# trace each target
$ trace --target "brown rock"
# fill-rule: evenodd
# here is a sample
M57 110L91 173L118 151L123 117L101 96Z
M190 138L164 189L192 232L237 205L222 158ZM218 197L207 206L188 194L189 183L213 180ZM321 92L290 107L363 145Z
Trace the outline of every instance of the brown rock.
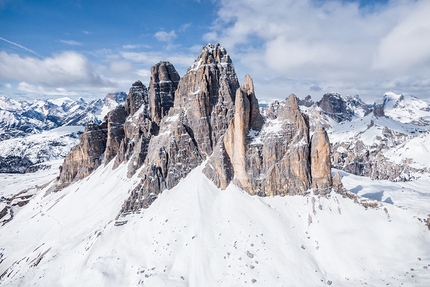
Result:
M135 112L138 111L141 106L144 105L144 108L143 113L147 115L148 113L147 109L148 105L148 93L147 89L145 85L143 85L141 81L136 81L132 86L129 91L129 93L127 96L126 101L124 105L127 113L127 115L134 115Z
M342 194L346 193L346 189L345 189L341 180L341 176L340 175L337 171L332 179L332 186L334 191L338 193Z
M60 169L60 173L57 184L57 189L60 189L68 185L73 182L86 177L101 164L101 157L106 149L107 130L107 126L105 123L100 126L96 124L89 124L85 127L85 131L80 137L80 143L72 149L68 156L65 159Z
M245 190L250 190L251 188L246 170L245 155L246 143L246 139L249 129L251 105L246 93L242 89L238 89L236 95L236 102L234 118L230 124L229 128L226 132L224 139L224 145L227 153L231 161L234 173L234 178L238 181L238 185Z
M177 88L180 79L179 75L172 64L168 62L160 62L151 68L151 77L149 85L149 102L150 118L159 126L162 117L166 116L169 110L173 107L174 101L174 94Z
M309 136L309 128L307 119L299 110L296 97L292 95L287 99L287 104L283 106L280 115L280 119L268 120L259 132L254 130L251 133L251 104L242 86L236 95L236 105L234 117L225 135L224 142L226 154L220 153L213 155L207 164L214 168L210 169L206 166L210 172L204 173L222 188L227 185L224 181L218 180L231 178L229 167L223 169L215 167L230 163L234 174L234 182L250 194L271 195L305 194L310 187L311 179L310 171ZM252 137L257 135L258 140Z
M328 193L332 184L331 175L330 143L329 142L328 136L324 128L318 126L312 137L311 144L311 166L312 186L314 193L319 194L323 194Z
M384 109L384 104L382 103L377 103L375 102L373 106L373 115L377 117L381 117L385 116Z
M181 79L175 94L174 108L187 111L184 124L188 126L192 131L200 152L206 157L212 154L213 148L227 129L230 122L233 117L235 96L236 91L239 87L239 83L230 57L224 48L217 45L208 44L203 48L201 53L185 75Z
M104 163L105 165L113 158L117 155L121 143L124 137L124 123L126 119L127 115L124 106L120 105L118 107L108 113L107 118L107 136L106 149L104 155Z
M248 98L250 105L249 127L247 128L252 129L255 131L260 131L264 122L262 115L260 114L260 110L258 101L255 95L254 86L252 78L248 75L245 75L244 81L242 85L241 86L241 90L245 93L247 98Z

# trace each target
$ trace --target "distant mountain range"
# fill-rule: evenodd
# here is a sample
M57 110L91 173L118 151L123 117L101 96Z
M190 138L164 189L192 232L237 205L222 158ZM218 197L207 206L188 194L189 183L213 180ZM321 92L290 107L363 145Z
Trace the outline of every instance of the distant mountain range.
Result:
M13 173L19 173L35 171L41 168L46 168L50 165L41 164L45 162L64 158L73 146L77 144L79 134L83 133L83 127L89 123L101 123L108 112L124 102L126 97L125 92L107 94L105 98L87 102L81 98L77 100L66 98L26 101L0 97L0 172Z

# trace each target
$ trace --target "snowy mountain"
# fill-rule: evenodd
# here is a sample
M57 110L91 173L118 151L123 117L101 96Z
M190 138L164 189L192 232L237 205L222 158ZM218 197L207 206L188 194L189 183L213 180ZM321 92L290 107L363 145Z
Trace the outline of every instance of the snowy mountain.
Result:
M309 106L302 105L301 110L309 116L311 128L321 125L325 127L328 133L331 145L332 167L358 175L367 176L373 179L386 179L394 181L403 181L418 178L423 174L430 173L429 161L426 161L428 152L428 146L426 142L430 134L430 124L426 121L430 116L430 104L423 100L387 92L380 101L375 102L373 106L364 104L358 97L342 96L335 94L323 95L327 99L323 105L324 100Z
M15 173L31 172L41 168L47 168L51 164L41 164L45 162L63 158L69 153L70 149L78 143L79 134L83 132L83 126L90 122L101 123L108 112L125 101L126 93L113 93L108 95L103 99L95 100L88 103L82 99L76 101L66 98L45 100L23 101L0 97L0 172Z
M102 122L105 115L117 105L125 101L126 94L122 92L118 93L109 94L103 99L95 100L87 102L81 98L75 101L68 98L63 98L44 100L21 101L0 96L0 141L39 133L45 130L48 130L62 126L82 126L92 121L98 123Z
M172 64L163 61L152 68L149 89L138 80L133 84L124 103L111 110L102 123L87 124L77 144L64 159L59 173L48 169L29 174L0 174L0 283L9 286L334 286L428 286L430 282L430 206L428 186L430 182L424 159L410 151L425 143L428 133L427 126L409 122L402 122L379 113L356 97L329 94L316 104L308 98L305 105L294 95L289 95L285 101L272 103L260 111L251 76L246 76L240 85L228 53L221 46L208 44L180 80ZM400 171L403 181L372 180L367 173L380 172L374 178L396 175L396 167L406 162L392 150L408 153L407 168ZM405 179L406 174L417 175Z

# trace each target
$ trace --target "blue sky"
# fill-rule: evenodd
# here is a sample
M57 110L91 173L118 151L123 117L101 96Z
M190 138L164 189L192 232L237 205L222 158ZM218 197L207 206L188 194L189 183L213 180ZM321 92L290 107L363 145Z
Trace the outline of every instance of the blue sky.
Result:
M90 1L48 1L0 0L0 95L18 98L60 97L65 96L91 98L104 96L107 92L126 91L135 80L139 79L148 84L150 67L161 60L170 60L182 76L206 43L219 43L226 48L232 58L240 81L246 73L253 77L258 98L263 100L282 99L292 92L303 98L310 93L317 100L326 92L336 91L345 94L358 94L370 102L381 97L387 91L416 95L423 98L430 98L430 6L430 0L382 0L378 1L330 0L242 0Z

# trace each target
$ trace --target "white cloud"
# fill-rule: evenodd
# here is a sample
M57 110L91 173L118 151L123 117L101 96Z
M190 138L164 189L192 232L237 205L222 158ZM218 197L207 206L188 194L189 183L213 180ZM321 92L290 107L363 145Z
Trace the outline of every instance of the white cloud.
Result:
M127 44L122 46L123 49L132 49L145 48L150 49L151 47L151 46L143 44Z
M191 23L187 23L182 25L181 25L179 29L178 28L178 32L184 32L189 29L192 25Z
M72 46L78 46L82 45L82 43L72 40L60 40L61 43Z
M152 66L161 61L168 61L172 63L178 71L182 70L183 71L187 68L195 61L196 55L192 54L183 54L165 51L158 52L122 52L120 53L123 58L129 61L142 64L147 67Z
M12 87L12 85L8 83L7 83L3 86L7 88L7 89L11 89Z
M133 65L128 61L122 60L118 60L120 61L114 61L110 63L109 67L110 71L114 72L115 73L123 73L133 71L134 69Z
M343 93L358 93L366 99L383 96L387 83L396 83L397 92L412 93L429 98L430 86L425 87L425 75L430 75L430 6L430 2L426 0L391 0L385 5L360 8L358 2L298 0L239 0L235 1L221 0L221 5L211 31L202 38L207 41L218 42L225 46L235 62L236 70L251 74L259 86L255 85L260 97L273 97L273 93L285 92L277 96L283 98L293 91L302 97L312 92L317 99L322 93L334 90Z
M87 58L80 54L75 52L65 52L41 59L32 57L25 57L0 51L0 82L11 81L17 84L16 91L24 92L28 96L36 95L39 96L85 96L94 97L94 95L102 96L103 94L117 90L120 83L116 80L111 80L97 71L90 63ZM98 68L103 71L103 66Z
M68 91L64 88L48 88L36 85L32 85L25 82L20 82L18 85L17 89L20 91L31 94L33 94L51 96L78 96L78 93L72 91Z
M112 86L111 82L104 79L101 75L96 72L86 57L81 54L71 51L55 54L51 57L41 59L30 57L22 57L16 54L10 54L0 50L0 66L3 66L0 70L0 79L11 80L50 87L95 87Z
M377 69L391 69L412 70L421 65L430 66L430 1L420 1L411 12L380 41L375 59L374 66Z
M160 31L154 34L154 36L158 41L163 42L170 42L174 40L177 36L174 30L173 30L169 32L161 31Z

